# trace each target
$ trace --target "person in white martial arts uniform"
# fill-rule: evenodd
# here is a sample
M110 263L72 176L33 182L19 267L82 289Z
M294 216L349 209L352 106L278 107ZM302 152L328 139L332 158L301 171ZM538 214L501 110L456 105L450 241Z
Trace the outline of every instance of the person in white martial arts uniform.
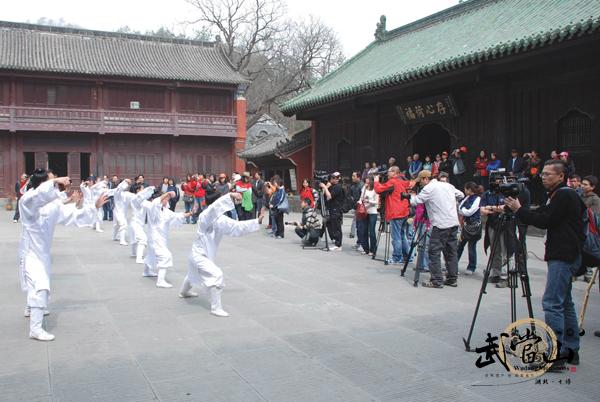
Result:
M152 202L143 200L142 205L146 213L148 221L148 247L146 255L144 259L144 269L143 276L150 277L157 277L156 286L160 288L169 288L173 286L166 281L166 277L167 269L173 267L172 255L168 247L168 234L170 229L184 224L186 219L192 215L192 212L182 213L175 213L169 209L169 200L177 195L173 192L168 192L156 198Z
M244 221L238 221L228 217L225 213L235 208L235 202L241 203L242 195L238 193L231 193L222 196L200 214L198 222L197 236L193 244L191 253L189 258L188 273L185 278L179 294L182 298L199 296L191 290L193 286L204 286L208 293L211 307L211 314L220 317L229 317L228 313L222 309L221 295L224 284L223 271L214 263L219 244L224 235L235 236L241 236L248 233L258 231L267 210L262 209L258 218Z
M133 257L136 257L136 263L140 264L144 264L144 251L148 243L148 238L145 230L146 212L142 205L143 202L151 197L155 190L154 186L145 187L145 188L138 184L133 187L135 190L135 196L131 201L130 205L132 210L130 225L130 232L131 252Z
M83 206L79 209L76 204L65 204L60 194L59 186L68 189L71 180L67 177L53 178L53 174L49 176L45 169L36 169L30 180L30 188L21 198L19 202L22 225L22 233L19 250L20 279L22 290L27 293L27 305L24 316L30 316L30 338L45 341L54 340L54 335L47 333L43 328L43 317L47 311L50 290L51 262L50 250L54 232L55 226L59 224L81 227L90 226L94 221L98 210L108 199L104 195L95 201L87 199L82 200L78 194L71 197Z
M113 240L118 241L120 245L128 246L128 243L126 239L128 223L127 220L127 213L131 201L136 195L132 193L129 190L132 181L128 179L124 179L117 187L114 191L108 194L113 196L114 203L113 214Z
M91 199L93 200L97 199L104 194L108 192L108 188L107 184L104 180L100 179L96 179L93 175L88 181L91 191ZM104 232L101 225L103 218L103 210L99 210L97 216L96 223L95 221L94 227L95 231L100 232Z
M90 176L86 181L82 181L80 185L81 191L85 199L95 200L105 193L109 191L105 182L101 180L98 182L94 176ZM101 227L102 217L103 211L98 211L97 217L91 226L95 231L99 232L103 232Z

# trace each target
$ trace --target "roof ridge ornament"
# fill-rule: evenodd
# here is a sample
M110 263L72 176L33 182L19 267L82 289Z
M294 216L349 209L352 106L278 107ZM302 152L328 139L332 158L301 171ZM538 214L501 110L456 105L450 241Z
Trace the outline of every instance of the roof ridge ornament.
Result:
M374 35L376 40L377 41L381 41L385 39L387 33L386 26L386 17L385 15L381 15L380 20L380 22L376 24L376 30Z

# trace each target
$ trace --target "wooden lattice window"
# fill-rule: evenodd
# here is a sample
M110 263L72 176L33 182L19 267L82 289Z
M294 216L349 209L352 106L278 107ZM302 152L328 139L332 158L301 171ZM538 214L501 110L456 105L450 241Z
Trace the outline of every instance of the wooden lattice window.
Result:
M559 121L558 130L559 143L560 149L566 150L581 149L587 149L592 147L592 123L590 117L578 111L571 111Z

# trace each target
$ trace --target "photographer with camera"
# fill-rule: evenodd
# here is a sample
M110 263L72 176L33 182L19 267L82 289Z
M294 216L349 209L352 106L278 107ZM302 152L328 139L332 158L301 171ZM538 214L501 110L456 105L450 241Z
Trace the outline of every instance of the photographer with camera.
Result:
M325 197L325 205L329 214L329 218L326 224L331 240L334 241L334 245L329 247L330 251L342 251L342 206L344 199L344 192L341 184L340 183L341 174L339 172L335 172L330 175L328 183L319 182L319 186L323 192Z
M351 180L352 182L349 188L350 195L353 201L353 204L356 205L360 198L364 184L360 178L360 172L356 171L352 173ZM356 234L357 230L357 223L355 209L351 225L351 231L349 237L354 238ZM358 240L355 247L357 250L360 245Z
M585 210L585 206L576 192L566 186L568 171L568 165L564 161L550 160L545 163L541 174L543 186L548 190L549 203L534 210L527 210L521 206L519 200L512 197L507 197L504 204L511 209L522 222L547 230L545 246L545 257L548 267L546 286L542 301L542 305L545 315L545 322L553 329L564 352L559 351L561 357L565 357L567 351L573 353L570 363L579 365L579 326L571 294L572 283L571 278L579 269L582 259L582 249L585 236L582 215ZM564 360L555 362L549 370L562 372L565 368Z
M296 222L287 223L295 226L295 232L302 240L302 244L305 246L315 246L320 238L320 233L321 225L316 212L312 206L311 207L312 201L308 198L301 199L302 219L300 223Z
M436 288L443 288L444 285L456 287L458 274L457 245L457 239L459 223L457 212L457 200L464 199L464 194L452 185L431 178L431 171L421 171L415 181L423 187L418 195L406 195L410 200L411 205L425 204L426 209L432 228L428 254L429 259L430 281L422 283L423 287ZM440 255L443 251L447 273L445 281L442 273Z
M391 235L393 251L391 263L403 263L404 260L409 258L409 253L410 247L408 242L406 221L409 214L409 202L402 198L402 194L407 192L411 182L401 179L400 174L400 169L396 166L391 166L387 172L388 181L382 184L380 176L374 176L374 189L376 193L380 195L385 194L385 220L391 227Z

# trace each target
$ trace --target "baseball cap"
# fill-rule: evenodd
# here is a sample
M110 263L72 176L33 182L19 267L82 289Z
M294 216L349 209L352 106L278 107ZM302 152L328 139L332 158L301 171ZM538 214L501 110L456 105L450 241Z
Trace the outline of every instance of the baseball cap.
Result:
M447 151L443 151L442 154L443 155L444 155L448 156L448 152Z
M421 171L420 171L416 179L415 178L415 182L419 182L424 178L430 178L431 176L431 172L428 170L423 170Z
M336 172L333 173L332 172L331 177L340 177L341 175L341 173L336 171Z

